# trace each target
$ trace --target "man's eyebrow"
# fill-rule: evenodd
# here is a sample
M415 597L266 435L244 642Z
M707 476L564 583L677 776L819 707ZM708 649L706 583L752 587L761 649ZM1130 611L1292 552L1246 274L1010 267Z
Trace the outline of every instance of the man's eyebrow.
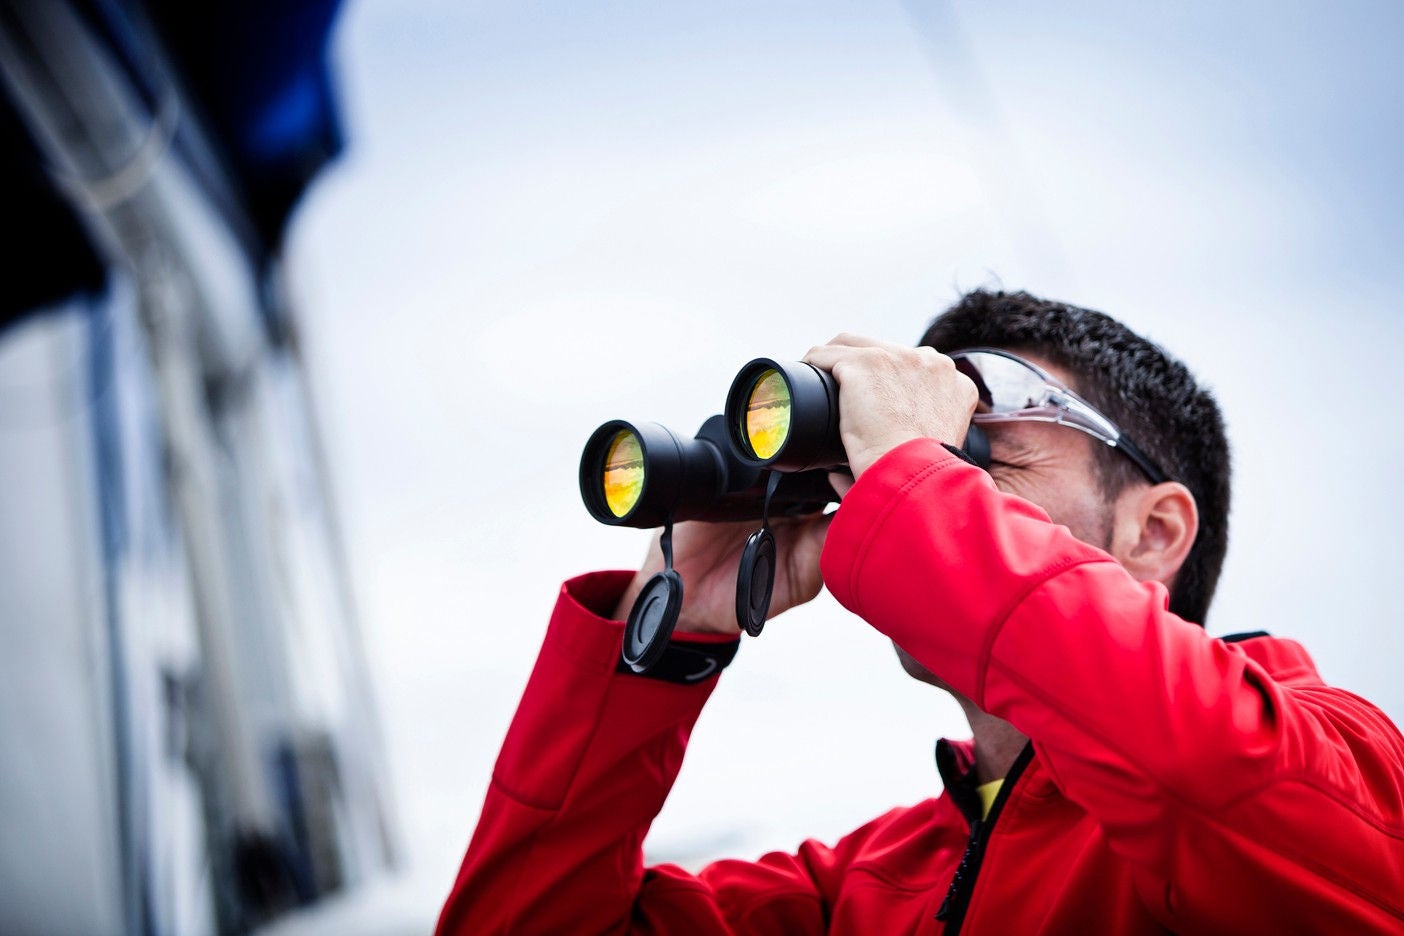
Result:
M985 426L992 449L992 455L1000 455L1012 457L1018 457L1030 454L1035 448L1026 441L1019 438L1019 433L1009 432L1006 428L996 425Z

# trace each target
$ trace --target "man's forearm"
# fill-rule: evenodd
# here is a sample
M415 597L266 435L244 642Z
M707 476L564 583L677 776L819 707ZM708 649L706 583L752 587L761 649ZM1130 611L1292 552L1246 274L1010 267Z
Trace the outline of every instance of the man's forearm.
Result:
M690 729L717 680L715 676L689 686L615 673L622 626L595 613L612 607L630 577L627 573L602 573L573 580L564 586L539 657L499 757L479 824L439 923L439 933L550 932L604 932L628 918L642 875L641 842L677 775Z

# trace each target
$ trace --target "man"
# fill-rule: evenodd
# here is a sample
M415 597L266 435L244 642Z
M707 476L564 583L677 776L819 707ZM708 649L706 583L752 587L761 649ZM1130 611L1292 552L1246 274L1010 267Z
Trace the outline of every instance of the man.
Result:
M796 853L717 862L695 875L672 865L643 869L640 845L676 774L690 729L718 677L688 685L685 665L650 679L616 671L622 615L661 559L656 550L639 574L601 573L567 582L495 772L480 822L440 921L441 933L534 932L785 933L1404 932L1404 738L1382 713L1359 698L1324 685L1300 645L1261 634L1214 640L1201 629L1227 543L1228 453L1218 408L1177 361L1103 314L1019 295L975 292L936 320L916 350L845 335L808 353L807 361L832 373L840 387L841 431L853 478L835 515L776 524L781 557L772 613L811 599L825 583L843 605L893 640L908 672L956 694L970 719L974 741L938 744L943 796L884 814L830 847L806 841ZM735 648L734 573L744 529L693 523L675 531L676 565L688 583L672 653L723 662ZM950 443L964 439L973 417L991 441L988 472L969 464Z

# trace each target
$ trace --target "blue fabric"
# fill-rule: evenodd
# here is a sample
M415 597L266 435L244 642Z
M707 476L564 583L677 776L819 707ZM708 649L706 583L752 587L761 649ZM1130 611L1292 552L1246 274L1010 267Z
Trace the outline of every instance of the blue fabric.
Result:
M327 51L340 0L207 0L196 4L183 0L148 0L147 9L157 32L233 172L263 248L271 253L279 247L289 214L309 182L326 163L341 151L342 133L327 63Z
M340 0L91 0L73 0L74 6L110 50L154 112L165 78L157 60L163 51L235 187L233 211L248 218L249 226L232 221L259 263L278 253L289 217L310 181L342 148L342 133L326 56ZM0 295L0 326L27 311L103 285L106 272L81 223L43 171L43 161L18 114L0 92L0 170L12 182L0 231L6 243L23 245L7 267Z

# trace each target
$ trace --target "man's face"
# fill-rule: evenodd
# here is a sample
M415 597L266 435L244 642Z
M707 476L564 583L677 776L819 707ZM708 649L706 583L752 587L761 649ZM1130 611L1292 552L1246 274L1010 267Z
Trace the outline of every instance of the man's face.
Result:
M1095 458L1096 446L1102 444L1085 433L1066 426L1029 421L982 425L990 444L990 476L999 490L1022 497L1043 509L1055 524L1066 526L1075 538L1114 554L1113 534L1117 503L1104 495ZM896 646L903 668L913 677L943 688L948 688L932 673ZM1072 375L1035 356L1021 353L1024 358L1075 390L1077 383Z
M1083 432L1066 426L1037 422L1015 422L984 425L991 447L990 475L1000 490L1020 496L1042 508L1055 524L1066 526L1075 538L1111 552L1115 503L1105 496L1096 459L1097 447L1103 444ZM1073 376L1037 357L1025 354L1025 358L1067 386L1077 388Z

